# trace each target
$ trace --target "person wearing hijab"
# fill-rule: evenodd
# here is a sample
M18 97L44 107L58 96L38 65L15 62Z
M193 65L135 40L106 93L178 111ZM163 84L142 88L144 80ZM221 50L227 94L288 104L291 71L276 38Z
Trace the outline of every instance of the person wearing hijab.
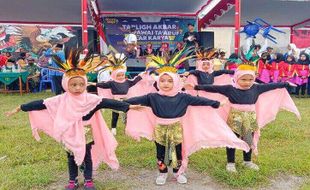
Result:
M271 81L275 83L278 82L280 82L285 75L284 69L285 65L284 58L283 54L279 53L276 53L275 56L275 58L271 64L270 75Z
M174 176L179 184L184 184L188 182L185 173L188 162L188 156L202 148L228 147L242 149L248 152L249 148L246 143L237 138L221 119L213 108L218 108L222 103L201 97L193 96L181 92L182 82L177 73L177 65L188 59L180 56L174 56L169 60L164 60L160 57L153 57L153 61L158 65L156 72L160 75L156 78L158 88L157 92L147 94L142 96L131 98L125 101L131 104L140 104L147 107L141 114L134 111L128 113L126 128L126 133L138 141L142 137L155 141L156 149L157 162L159 173L156 179L156 185L165 185L168 174L168 166L171 164ZM199 115L203 113L205 117ZM171 162L169 158L171 155Z
M300 49L298 49L296 45L294 43L290 43L287 47L288 51L285 55L286 58L288 55L292 55L294 56L296 60L298 60L300 55Z
M248 152L243 152L243 164L244 166L254 170L259 170L259 166L254 163L251 160L252 151L257 154L257 146L260 134L260 129L268 123L275 119L280 107L290 111L301 117L293 101L285 88L291 84L287 83L254 84L256 74L255 76L256 69L253 63L246 60L247 62L240 64L234 75L234 81L233 85L199 85L195 86L189 85L185 85L185 89L190 89L201 90L213 93L219 93L219 96L226 96L230 104L228 110L226 110L226 115L221 115L235 134L246 142L252 149ZM236 172L235 161L235 149L229 148L226 149L227 157L227 161L226 170L229 172Z
M217 51L216 49L212 49L208 50L204 50L198 51L196 53L197 58L196 65L196 70L191 71L187 72L184 73L185 76L193 75L194 76L197 78L197 83L200 85L209 84L213 84L214 82L214 78L225 74L234 74L234 71L230 70L220 70L214 71L213 68L213 61L212 59L214 55Z
M309 66L310 62L309 59L309 55L303 52L299 54L301 55L300 56L295 66L296 76L297 74L296 81L297 86L296 91L296 96L299 97L305 97L306 90L308 81L309 73Z
M118 100L124 100L128 98L131 87L132 88L136 85L142 80L142 77L143 73L131 80L126 79L126 68L125 63L127 59L124 55L125 54L115 54L111 55L107 55L107 59L110 63L110 66L109 66L104 69L108 70L106 69L112 70L111 75L111 80L104 82L97 83L96 86L98 90L98 95L102 97L115 99ZM111 128L113 135L116 135L117 131L116 132L117 122L119 117L119 113L112 110ZM125 117L124 115L124 119L125 121Z
M40 140L38 131L42 131L63 145L67 153L69 173L69 184L64 188L67 190L74 190L78 188L78 183L77 179L79 166L83 168L84 172L84 190L95 190L92 175L93 169L97 169L100 163L103 162L110 166L113 169L117 169L119 165L115 152L118 143L108 129L106 124L99 110L103 108L109 108L125 112L134 107L127 103L109 99L101 98L100 97L86 92L87 80L86 73L94 68L90 68L91 61L89 57L79 61L79 56L83 50L71 49L70 54L65 63L62 62L60 57L54 56L54 60L64 74L62 80L62 86L66 93L42 100L38 100L19 106L15 109L7 113L8 117L22 110L29 113L30 122L33 135L36 140Z
M259 83L269 83L271 79L270 76L270 71L272 67L272 65L268 63L268 55L270 55L266 52L265 52L263 53L262 53L261 57L258 61L258 67L257 72L258 76L257 79Z

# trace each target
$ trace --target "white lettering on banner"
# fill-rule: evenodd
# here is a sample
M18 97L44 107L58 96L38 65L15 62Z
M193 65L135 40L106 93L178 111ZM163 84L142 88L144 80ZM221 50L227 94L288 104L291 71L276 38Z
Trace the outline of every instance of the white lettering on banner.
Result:
M135 33L138 35L153 35L153 31L148 30L142 31L144 30L139 30Z

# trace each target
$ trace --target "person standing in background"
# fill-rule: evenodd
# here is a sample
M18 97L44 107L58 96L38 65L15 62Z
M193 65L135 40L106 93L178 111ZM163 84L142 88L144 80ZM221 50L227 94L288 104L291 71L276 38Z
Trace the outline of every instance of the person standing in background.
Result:
M53 82L55 87L55 94L58 95L64 92L63 88L62 87L62 77L63 73L58 71L52 70L50 70L50 74L52 77ZM65 61L65 54L63 50L63 44L56 44L51 48L46 51L45 54L46 57L50 57L54 55L58 56L62 61ZM55 62L51 59L51 63L50 66L54 68L59 68Z
M185 33L183 37L183 41L187 44L186 45L190 46L194 46L198 45L199 47L200 42L200 38L198 32L194 31L194 24L190 23L188 25L188 32Z

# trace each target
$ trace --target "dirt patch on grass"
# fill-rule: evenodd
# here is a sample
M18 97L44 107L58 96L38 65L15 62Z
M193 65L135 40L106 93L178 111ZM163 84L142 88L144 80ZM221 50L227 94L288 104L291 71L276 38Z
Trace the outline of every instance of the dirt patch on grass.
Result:
M157 186L155 183L155 179L157 175L157 171L153 170L140 169L134 168L122 168L117 171L108 170L96 172L94 174L94 178L96 182L98 190L103 189L111 189L116 190L120 189L137 190L181 190L227 190L232 189L227 186L220 184L210 177L204 174L189 169L187 173L188 180L188 184L182 185L178 184L172 174L170 172L168 177L167 182L164 186ZM265 187L259 187L254 189L264 190L296 190L300 188L305 181L305 177L300 177L289 175L281 174L275 178L270 180L270 184ZM47 189L51 190L55 190L64 189L64 186L67 182L68 174L63 174L60 179L60 180L55 183L49 185ZM80 186L79 190L82 190L83 183L83 178L79 176ZM243 188L246 189L252 189L254 188Z

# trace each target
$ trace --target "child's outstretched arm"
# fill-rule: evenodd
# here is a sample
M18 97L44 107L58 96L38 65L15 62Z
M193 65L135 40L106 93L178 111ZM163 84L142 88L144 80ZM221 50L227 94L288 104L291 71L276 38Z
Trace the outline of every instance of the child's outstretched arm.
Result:
M126 112L130 109L139 110L143 108L143 106L139 105L131 105L128 103L123 101L119 101L111 99L103 98L101 102L91 111L87 114L88 115L83 116L83 120L88 120L92 117L94 113L100 109L107 108L107 109L111 109L119 111Z
M140 81L143 79L143 75L147 75L147 73L145 72L143 72L141 73L132 80L128 80L129 83L129 87L131 87L135 85Z
M103 82L94 84L97 86L95 87L97 87L105 89L107 89L111 88L111 81L107 81L109 82Z
M219 93L226 96L229 96L230 91L233 87L230 85L195 85L188 83L184 84L184 86L185 90L202 90L208 92L215 93Z
M145 96L140 96L131 98L124 101L126 102L133 105L139 105L146 106L150 107L150 103L149 100L148 95L143 95Z
M186 94L186 99L185 99L188 104L188 105L195 106L210 106L214 108L218 108L223 105L224 105L224 102L222 103L218 101L213 100L202 97L192 96L188 94Z
M268 91L273 90L280 88L285 88L291 86L296 86L296 85L291 83L285 82L280 82L282 83L277 83L263 84L259 84L257 85L258 93L261 94Z
M213 73L215 77L218 76L225 74L233 74L236 72L232 70L220 70L218 71L214 71Z
M6 112L7 117L9 117L19 112L20 111L28 112L29 111L41 110L46 109L46 107L43 103L43 100L35 100L37 101L33 101L26 104L23 104L10 111Z

